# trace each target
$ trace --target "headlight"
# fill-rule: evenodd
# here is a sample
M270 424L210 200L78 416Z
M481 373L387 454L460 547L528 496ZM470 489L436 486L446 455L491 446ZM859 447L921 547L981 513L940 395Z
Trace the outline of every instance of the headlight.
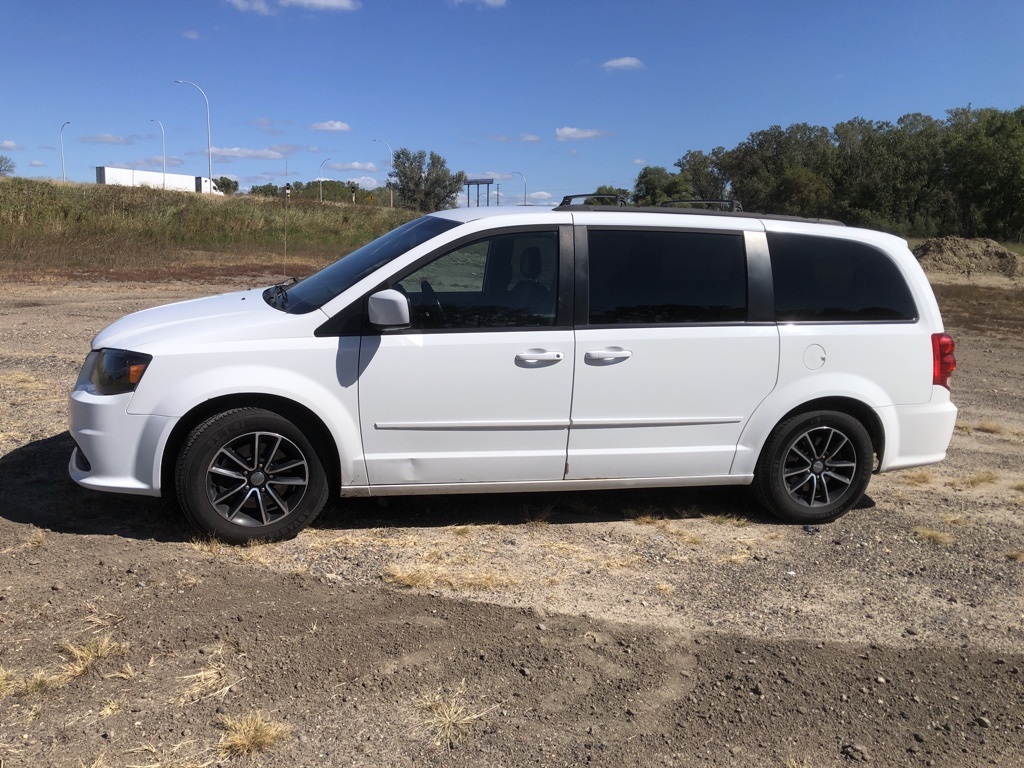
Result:
M105 395L114 395L127 393L135 390L153 356L124 350L102 349L91 352L84 363L75 389L83 389L94 394Z

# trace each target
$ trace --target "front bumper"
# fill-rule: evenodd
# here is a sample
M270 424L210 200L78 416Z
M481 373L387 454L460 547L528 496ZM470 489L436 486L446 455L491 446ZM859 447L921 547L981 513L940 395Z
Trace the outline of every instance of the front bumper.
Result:
M69 397L69 429L76 446L68 466L70 477L81 486L95 490L153 496L160 496L160 455L175 420L164 416L130 414L126 411L133 394L111 395L98 395L76 388Z

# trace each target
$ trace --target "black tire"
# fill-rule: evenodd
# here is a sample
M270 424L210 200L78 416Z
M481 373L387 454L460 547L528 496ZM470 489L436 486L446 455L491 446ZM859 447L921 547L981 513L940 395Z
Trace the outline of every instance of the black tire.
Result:
M771 434L761 454L755 473L753 490L761 504L778 517L789 522L804 523L828 520L844 514L859 502L867 488L873 468L873 448L869 434L860 421L844 413L832 411L814 411L792 417L779 424Z
M327 477L321 460L307 437L295 424L278 414L258 408L241 408L214 415L192 431L177 460L175 478L178 501L187 518L200 530L228 543L239 544L254 540L273 541L291 538L316 518L326 504L328 493Z

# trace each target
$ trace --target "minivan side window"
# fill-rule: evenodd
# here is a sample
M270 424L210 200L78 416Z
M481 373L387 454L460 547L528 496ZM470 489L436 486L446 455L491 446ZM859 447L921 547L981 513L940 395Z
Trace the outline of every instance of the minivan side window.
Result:
M644 230L637 231L590 229L588 233L589 287L589 324L595 325L673 324L743 322L747 315L747 285L744 241L741 233L714 233Z
M917 319L917 309L907 284L894 262L882 252L864 243L835 238L786 233L767 233L773 275L775 312L777 322L900 321L913 321Z
M558 290L559 241L556 230L546 231L529 231L501 234L464 244L422 265L396 282L393 287L405 294L410 302L411 330L516 328L550 326L555 324Z

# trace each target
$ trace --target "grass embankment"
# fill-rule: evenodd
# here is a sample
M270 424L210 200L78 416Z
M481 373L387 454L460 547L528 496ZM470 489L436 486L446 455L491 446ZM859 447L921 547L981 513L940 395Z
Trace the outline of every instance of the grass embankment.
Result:
M250 196L225 198L157 189L94 185L66 185L15 178L0 180L0 274L43 279L50 276L117 276L120 280L180 276L211 277L244 273L307 274L416 216L408 211L382 207L290 202L286 208L281 200Z

